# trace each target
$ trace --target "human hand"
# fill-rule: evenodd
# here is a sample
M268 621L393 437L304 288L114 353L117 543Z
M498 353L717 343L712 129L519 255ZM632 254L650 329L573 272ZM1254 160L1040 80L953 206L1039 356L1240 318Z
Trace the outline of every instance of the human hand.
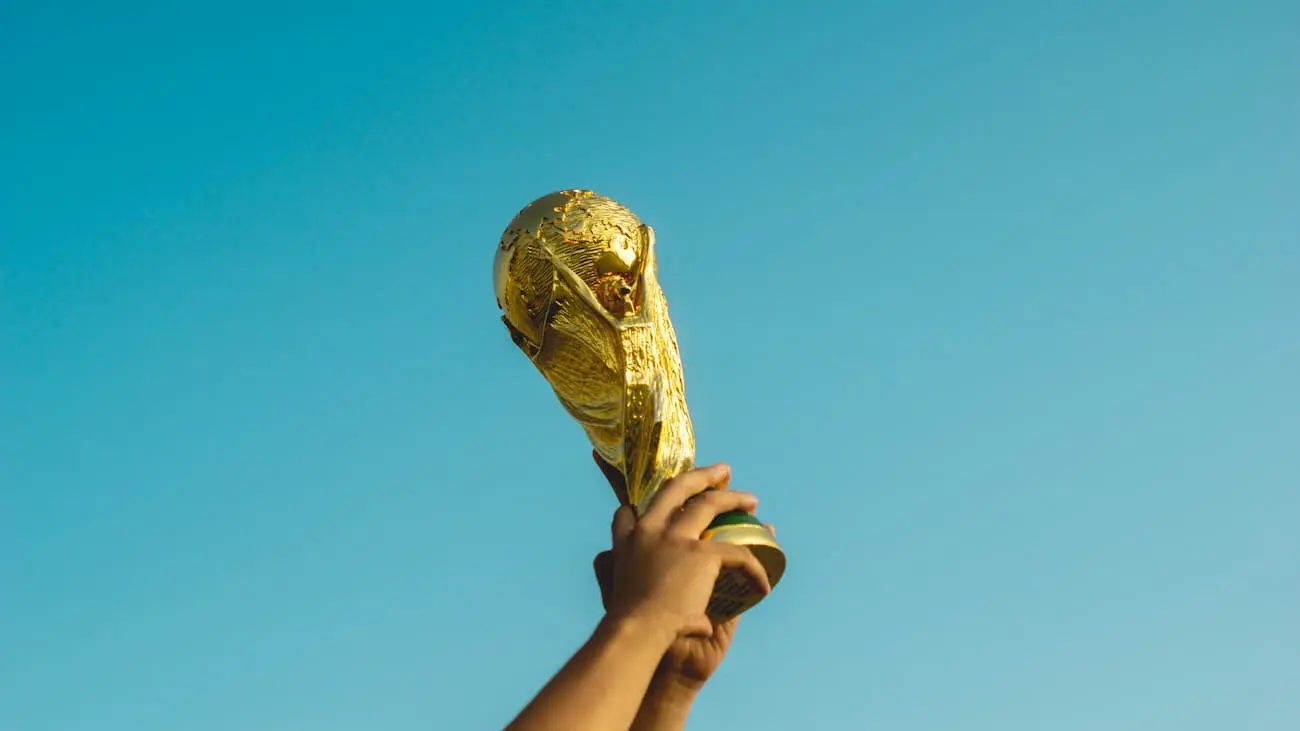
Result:
M735 633L740 617L736 616L723 622L713 624L711 633L707 636L684 636L675 640L665 655L655 676L654 685L665 694L677 694L683 691L692 695L699 690L718 668L725 657ZM606 551L597 555L593 563L603 602L608 610L614 575L613 551ZM599 457L593 454L598 465L623 503L625 493L622 474Z
M664 664L677 664L684 677L706 679L719 664L734 631L735 621L714 625L704 612L719 574L724 567L736 568L745 573L764 595L771 589L765 570L750 551L740 546L699 540L700 536L717 515L734 510L754 511L758 500L748 493L725 490L731 471L723 464L692 470L667 482L656 494L644 516L638 520L633 509L625 504L613 516L613 549L596 557L595 565L606 609L609 616L645 618L672 633L677 639ZM626 493L619 490L621 475L597 456L597 461L621 499ZM680 644L687 637L708 642Z

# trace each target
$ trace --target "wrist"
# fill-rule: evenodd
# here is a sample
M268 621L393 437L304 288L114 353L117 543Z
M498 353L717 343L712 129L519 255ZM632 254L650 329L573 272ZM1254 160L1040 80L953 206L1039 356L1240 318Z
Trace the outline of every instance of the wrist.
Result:
M699 687L682 683L672 672L666 672L661 669L655 675L644 697L636 719L630 731L672 731L684 729Z
M662 656L676 639L678 632L673 623L664 618L651 615L647 613L628 613L624 614L606 614L598 626L597 633L608 636L629 638L654 648Z
M690 679L673 670L666 669L661 667L652 679L649 694L655 696L660 704L689 708L703 686L703 682Z

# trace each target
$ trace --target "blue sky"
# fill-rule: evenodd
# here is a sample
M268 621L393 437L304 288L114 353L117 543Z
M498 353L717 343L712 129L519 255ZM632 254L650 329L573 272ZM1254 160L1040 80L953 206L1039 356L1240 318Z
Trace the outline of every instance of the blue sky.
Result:
M657 229L662 277L679 333L702 461L726 460L777 526L791 566L776 593L746 617L731 657L697 704L695 729L1283 730L1300 725L1300 530L1300 293L1300 12L1293 2L900 3L715 2L377 3L8 3L0 17L0 727L13 731L483 729L502 726L588 633L601 612L589 560L605 546L614 499L591 463L583 436L508 338L493 303L489 268L499 233L523 203L557 188L590 187L625 202Z

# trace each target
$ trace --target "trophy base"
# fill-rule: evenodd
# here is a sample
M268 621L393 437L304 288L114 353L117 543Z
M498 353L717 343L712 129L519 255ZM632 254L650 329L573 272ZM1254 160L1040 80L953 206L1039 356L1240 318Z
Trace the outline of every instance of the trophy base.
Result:
M752 552L766 570L770 585L774 588L780 580L786 567L786 556L773 535L758 518L742 511L732 511L718 516L704 533L702 539L744 546ZM740 614L756 605L764 596L755 589L746 573L736 569L724 569L717 581L706 612L713 621L724 621Z

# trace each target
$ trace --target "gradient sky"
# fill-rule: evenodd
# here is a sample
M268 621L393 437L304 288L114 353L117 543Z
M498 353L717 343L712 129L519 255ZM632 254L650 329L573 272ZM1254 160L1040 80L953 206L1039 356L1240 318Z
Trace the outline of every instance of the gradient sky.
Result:
M729 460L737 487L757 492L791 559L784 583L745 619L731 656L698 702L694 729L1279 731L1300 725L1300 10L1294 2L773 2L179 3L18 3L0 9L0 722L5 731L330 731L500 728L583 640L601 614L589 560L606 546L614 498L591 463L585 438L508 337L494 304L489 269L499 234L520 206L553 189L587 186L625 202L657 229L663 279L679 334L702 461Z

